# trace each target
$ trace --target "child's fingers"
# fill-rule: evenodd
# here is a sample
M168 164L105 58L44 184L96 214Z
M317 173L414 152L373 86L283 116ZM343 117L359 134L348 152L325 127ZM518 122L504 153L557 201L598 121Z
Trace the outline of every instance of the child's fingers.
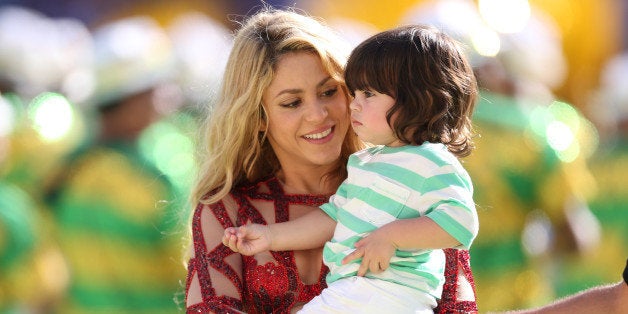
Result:
M228 245L234 252L238 252L238 248L236 244L237 242L237 237L235 235L231 235L229 238L229 245Z
M363 250L359 249L355 249L355 250L344 258L343 257L342 264L344 265L350 262L363 257L364 253Z
M231 249L232 251L237 252L238 252L237 243L237 239L238 239L235 235L231 234L228 234L223 236L223 244Z
M236 248L240 251L242 247L243 238L239 233L238 236L236 238Z
M357 275L360 276L364 276L368 270L370 266L369 267L369 262L363 259L358 270Z
M235 234L238 238L239 239L243 238L246 234L248 230L246 226L247 225L243 225L238 228Z
M228 246L230 236L231 236L233 232L233 228L226 228L224 231L223 235L222 240L223 245Z
M369 271L371 271L373 273L380 273L384 271L386 269L381 265L383 264L375 260L373 260L370 262Z
M386 270L389 266L390 262L390 260L384 260L383 262L379 262L379 267L381 271L382 271Z

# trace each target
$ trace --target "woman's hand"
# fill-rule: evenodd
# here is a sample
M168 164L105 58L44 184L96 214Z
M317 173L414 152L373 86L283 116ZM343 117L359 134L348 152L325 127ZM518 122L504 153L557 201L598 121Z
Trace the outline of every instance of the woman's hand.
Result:
M380 273L387 269L389 266L390 261L395 252L396 248L393 242L388 239L385 232L381 232L381 229L377 229L367 236L355 243L356 250L343 259L342 263L346 264L356 259L362 258L362 260L357 275L360 276L364 276L367 271L375 273Z
M222 239L222 243L233 251L247 256L257 254L257 253L269 250L272 242L272 235L267 225L254 224L242 225L244 226L226 228Z

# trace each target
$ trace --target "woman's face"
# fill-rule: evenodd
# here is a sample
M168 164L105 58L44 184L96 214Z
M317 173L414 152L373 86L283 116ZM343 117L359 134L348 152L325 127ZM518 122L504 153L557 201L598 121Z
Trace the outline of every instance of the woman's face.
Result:
M332 78L325 70L318 56L314 54L302 52L284 54L280 59L276 67L275 76L270 85L263 95L263 104L267 114L268 122L266 126L268 139L283 168L288 165L297 167L326 166L333 165L337 162L341 152L341 147L349 125L348 99L343 90L340 83Z

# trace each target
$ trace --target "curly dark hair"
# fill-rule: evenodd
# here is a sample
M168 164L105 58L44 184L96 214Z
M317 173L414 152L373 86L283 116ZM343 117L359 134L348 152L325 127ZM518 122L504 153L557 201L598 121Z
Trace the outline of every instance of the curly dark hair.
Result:
M399 140L407 144L419 145L425 142L442 143L446 145L449 151L459 157L469 156L473 148L471 118L478 95L477 84L472 68L460 44L448 35L431 26L425 25L406 25L376 34L363 42L354 49L349 58L345 73L346 83L352 94L357 90L374 90L395 98L395 103L387 114L387 120Z

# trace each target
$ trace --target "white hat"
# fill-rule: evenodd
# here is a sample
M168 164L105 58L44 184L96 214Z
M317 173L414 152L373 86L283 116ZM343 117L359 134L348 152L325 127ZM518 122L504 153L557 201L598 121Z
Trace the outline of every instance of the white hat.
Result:
M214 95L221 81L233 42L233 38L229 30L224 26L203 13L197 12L188 12L177 17L168 27L167 31L173 43L173 47L177 65L177 80L184 94L195 105L203 104Z
M98 106L104 106L116 101L143 91L169 81L172 77L174 62L171 43L164 29L153 19L147 16L135 16L114 21L98 28L93 33L95 45L95 60L96 88L91 99L92 104Z
M92 41L91 35L83 23L73 19L51 19L36 11L18 6L8 6L0 8L0 78L10 83L15 92L27 98L31 98L45 91L54 91L61 92L73 101L80 101L86 98L91 91Z

